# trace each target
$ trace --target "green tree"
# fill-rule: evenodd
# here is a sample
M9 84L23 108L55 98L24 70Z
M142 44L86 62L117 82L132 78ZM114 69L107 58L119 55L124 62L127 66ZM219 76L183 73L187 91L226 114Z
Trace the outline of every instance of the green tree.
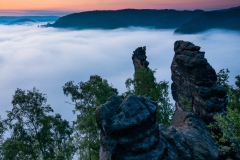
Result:
M26 92L26 91L19 89L16 90L12 101L13 107L11 111L7 111L7 119L3 120L11 135L10 137L6 139L2 145L2 155L3 159L31 159L35 160L44 159L44 160L51 159L57 159L63 154L65 155L60 157L63 159L71 159L75 151L73 145L71 144L72 138L71 139L72 129L66 120L62 120L60 115L49 115L54 111L50 106L46 104L47 100L45 95L41 93L35 88Z
M6 130L5 124L4 123L0 115L0 159L2 159L2 145L4 141L4 134Z
M230 71L227 69L221 69L217 74L217 83L222 86L224 87L227 92L228 98L229 101L232 96L232 87L234 86L229 85L229 75Z
M230 91L228 92L232 92L231 93L228 104L228 108L230 108L239 112L240 110L240 75L239 75L234 78L236 78L235 87L230 87Z
M137 69L134 74L133 79L130 78L126 80L125 85L126 83L127 92L123 94L123 98L130 94L145 95L147 95L153 98L157 103L157 119L158 123L162 123L169 126L173 112L173 107L169 99L169 93L168 91L169 87L168 82L164 81L157 82L155 76L154 77L155 71L154 71L148 68L142 67L138 69Z
M235 86L232 86L228 84L228 78L229 70L225 69L227 70L220 70L220 71L217 76L218 76L218 83L222 85L227 90L228 96L228 100L227 111L223 113L219 114L216 114L214 117L215 122L211 123L208 128L215 130L219 130L221 132L215 133L217 132L213 132L213 136L217 141L221 149L224 151L224 149L230 147L235 152L239 152L240 150L240 98L240 75L236 76L236 79Z
M217 74L217 83L222 86L228 91L230 86L229 86L228 82L229 84L229 79L228 81L229 77L229 75L227 75L231 72L227 69L221 69Z
M108 84L107 80L103 79L99 75L94 75L86 82L81 82L75 86L73 81L67 82L63 87L64 94L67 96L70 95L72 101L75 105L74 113L78 112L76 121L75 122L75 134L76 144L78 147L78 152L80 159L89 160L99 160L99 154L100 142L99 137L100 133L97 127L95 116L95 111L98 106L106 102L108 98L114 95L118 95L117 89L113 88L112 86Z

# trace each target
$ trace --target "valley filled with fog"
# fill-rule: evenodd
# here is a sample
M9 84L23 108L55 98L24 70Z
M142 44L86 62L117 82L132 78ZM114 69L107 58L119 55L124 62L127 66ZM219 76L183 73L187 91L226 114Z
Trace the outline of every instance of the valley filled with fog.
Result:
M201 51L206 51L205 57L217 72L221 69L226 68L230 69L230 83L234 85L235 76L240 75L240 65L239 60L240 48L239 44L240 40L240 33L236 32L221 30L213 30L199 34L187 35L179 35L173 34L173 30L158 30L152 29L134 28L110 30L69 30L50 28L42 28L38 27L39 23L33 25L14 25L12 26L0 25L0 72L1 76L0 81L0 114L2 118L6 117L5 110L11 110L12 106L11 104L12 96L17 88L27 90L31 90L34 86L42 93L47 94L48 102L56 113L60 113L66 120L74 120L75 118L72 113L74 106L65 102L71 102L70 99L63 94L62 87L65 83L71 80L77 83L81 81L87 81L91 75L98 75L105 79L116 88L118 89L119 93L126 91L125 86L125 80L133 76L134 70L131 57L133 52L137 47L146 46L147 59L150 63L149 67L156 70L156 75L157 81L166 80L171 84L171 72L170 67L174 53L173 48L174 42L177 40L189 41L201 47Z

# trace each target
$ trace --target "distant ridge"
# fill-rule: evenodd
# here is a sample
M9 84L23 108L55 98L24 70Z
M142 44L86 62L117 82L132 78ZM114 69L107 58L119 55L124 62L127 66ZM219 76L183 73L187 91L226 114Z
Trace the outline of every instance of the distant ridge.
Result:
M48 22L52 23L56 21L59 17L57 16L0 16L0 24L6 25L17 22L17 24L19 20L22 21L27 21L28 19L32 20L36 22Z
M204 12L204 13L191 20L186 23L185 23L175 30L175 33L188 34L198 33L201 32L211 29L224 29L231 30L240 31L240 5L239 7L235 7L233 8L220 10Z
M167 10L169 9L163 10L141 9L142 10L134 9L125 9L121 10L111 11L113 10L105 11L91 11L76 13L64 16L58 19L55 23L46 26L61 28L87 29L111 29L131 27L146 27L162 29L173 29L178 27L192 19L205 12L201 10L189 11L185 11Z
M117 10L89 11L71 14L61 17L54 23L45 25L47 27L65 28L78 29L112 29L132 27L143 27L161 29L176 29L174 33L187 34L192 34L205 31L209 29L217 28L221 29L236 30L240 31L240 7L235 7L226 9L211 11L196 10L192 11L185 10L181 11L170 9L159 10L147 9L129 9Z
M34 23L37 21L27 18L21 18L23 19L19 19L8 23L8 25L19 25L29 23Z

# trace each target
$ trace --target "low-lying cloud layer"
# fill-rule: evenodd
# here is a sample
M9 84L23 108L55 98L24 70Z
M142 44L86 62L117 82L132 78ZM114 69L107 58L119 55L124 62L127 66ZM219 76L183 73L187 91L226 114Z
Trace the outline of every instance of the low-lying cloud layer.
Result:
M190 41L197 45L202 46L201 50L206 52L206 57L210 63L217 72L223 68L227 68L231 71L230 78L230 82L234 84L234 77L240 74L240 67L239 58L240 48L239 44L240 40L240 34L235 32L219 31L210 31L202 34L192 35L174 35L172 30L153 30L134 28L129 29L107 30L86 30L78 31L49 28L39 28L36 26L0 26L0 72L1 76L0 85L0 115L3 117L7 116L5 111L12 108L11 104L12 96L17 88L28 90L32 89L34 86L42 92L47 94L48 102L54 109L56 113L61 113L65 119L72 120L76 119L72 114L73 106L64 102L71 100L63 95L62 86L68 81L72 80L76 82L87 81L90 75L96 74L107 80L121 93L125 91L125 80L133 75L134 70L131 58L133 50L141 46L147 46L147 59L150 63L150 68L157 69L156 77L158 81L163 80L171 81L171 75L170 66L174 54L173 49L173 45L176 40L183 40Z

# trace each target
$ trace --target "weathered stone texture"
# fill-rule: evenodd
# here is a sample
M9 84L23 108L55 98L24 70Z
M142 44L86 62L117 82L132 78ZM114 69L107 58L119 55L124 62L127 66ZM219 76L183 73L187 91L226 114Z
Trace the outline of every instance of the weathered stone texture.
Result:
M217 78L214 70L204 57L205 53L200 51L200 47L188 42L180 41L176 41L174 45L175 54L171 65L172 77L173 82L171 87L173 98L176 102L176 109L170 128L162 124L158 125L156 121L156 103L150 97L144 96L130 95L124 101L117 96L112 97L104 104L98 107L96 111L96 117L98 126L101 131L101 135L100 160L190 160L216 160L221 158L221 154L216 146L206 125L211 121L214 114L222 112L225 109L227 102L226 90L215 82ZM132 58L135 70L141 67L148 68L149 63L146 60L146 47L139 47L134 52Z
M206 127L205 123L198 117L194 114L190 114L186 115L185 120L181 127L176 128L172 126L168 128L163 125L158 125L156 121L156 109L155 102L148 97L142 96L131 95L123 101L118 97L112 97L104 104L98 107L96 111L97 123L101 131L101 137L100 160L144 160L142 159L153 160L163 159L170 160L179 160L184 159L188 160L195 159L206 159L213 160L218 158L218 151L210 134Z
M146 48L145 46L143 47L139 47L134 51L133 52L132 58L135 70L135 71L139 68L143 67L148 68L149 62L145 59L147 59L146 52Z
M174 49L175 53L172 63L171 67L172 75L172 80L173 82L171 86L173 99L176 101L176 105L178 110L183 111L192 112L198 115L207 123L212 120L213 115L218 112L222 112L225 108L227 103L227 98L225 89L221 86L216 83L217 77L215 71L212 67L204 56L205 53L200 51L200 47L195 45L190 42L180 41L176 41L174 45ZM174 125L177 125L175 120L173 118Z

